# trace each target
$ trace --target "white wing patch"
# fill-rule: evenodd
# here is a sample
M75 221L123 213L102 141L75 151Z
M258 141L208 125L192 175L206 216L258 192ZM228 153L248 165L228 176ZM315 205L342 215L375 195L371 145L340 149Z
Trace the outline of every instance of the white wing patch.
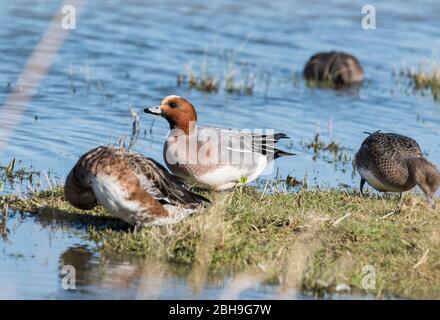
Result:
M91 182L92 188L99 203L113 215L118 218L130 224L135 225L135 215L141 209L138 203L127 200L128 195L126 190L121 185L119 181L111 176L106 175L104 176L96 176L92 177Z

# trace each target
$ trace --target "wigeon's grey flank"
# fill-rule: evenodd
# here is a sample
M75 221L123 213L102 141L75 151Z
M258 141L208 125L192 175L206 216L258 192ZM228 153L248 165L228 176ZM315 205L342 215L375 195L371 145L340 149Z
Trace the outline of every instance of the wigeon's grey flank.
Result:
M358 60L352 55L346 53L333 51L331 52L324 52L313 55L306 64L303 71L303 74L306 80L320 82L324 82L329 81L336 86L352 85L353 84L359 83L363 80L364 72Z
M435 209L435 204L434 195L440 185L440 174L435 165L428 161L423 155L418 143L414 140L408 137L402 135L390 133L383 133L376 131L370 135L365 139L355 157L355 165L361 177L360 188L361 193L366 182L376 190L386 192L402 192L407 191L417 186L422 190L431 206Z
M82 156L80 158L68 175L64 188L65 198L69 203L78 208L88 210L100 204L114 216L132 225L139 226L146 224L153 224L157 225L177 222L186 216L196 211L207 199L188 190L180 180L171 174L159 163L138 153L128 151L122 148L116 148L109 146L103 146L91 150Z
M273 146L281 139L287 137L285 133L257 134L244 130L210 127L197 127L197 114L193 104L178 96L172 95L163 99L160 106L144 109L146 113L164 117L169 122L170 131L164 145L164 154L165 162L170 170L177 176L194 186L201 188L219 190L225 190L241 184L248 183L256 179L273 159L293 154L278 149ZM195 150L197 155L191 159L191 151Z

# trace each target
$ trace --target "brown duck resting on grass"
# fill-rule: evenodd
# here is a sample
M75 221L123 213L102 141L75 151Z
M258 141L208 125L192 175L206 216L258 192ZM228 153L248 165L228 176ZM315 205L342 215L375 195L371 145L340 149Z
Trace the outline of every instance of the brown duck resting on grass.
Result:
M67 177L64 189L66 201L80 209L89 210L100 204L114 216L132 225L139 226L146 224L152 224L156 225L167 224L176 222L198 210L205 203L210 202L205 198L186 189L185 185L176 177L171 174L161 165L155 161L140 154L123 149L107 146L103 146L91 150L80 158Z
M353 56L349 54L341 52L331 51L333 52L326 52L318 53L312 56L304 67L303 74L304 78L309 81L313 81L318 83L329 82L338 87L355 84L362 82L364 75L363 70L358 60Z
M390 133L383 133L377 131L371 134L365 139L355 157L355 165L357 170L361 176L360 187L361 194L363 194L363 187L366 182L376 190L384 192L399 192L402 200L402 192L407 191L417 186L421 189L430 205L435 208L434 194L440 186L440 174L435 165L428 161L423 155L418 143L414 140L408 137L402 135Z

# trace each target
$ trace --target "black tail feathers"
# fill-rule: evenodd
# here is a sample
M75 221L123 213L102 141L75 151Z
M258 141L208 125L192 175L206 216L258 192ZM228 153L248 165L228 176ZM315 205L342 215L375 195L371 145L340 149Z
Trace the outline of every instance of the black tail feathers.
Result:
M279 149L275 149L274 158L275 159L279 158L280 157L286 156L297 155L294 153L290 153Z

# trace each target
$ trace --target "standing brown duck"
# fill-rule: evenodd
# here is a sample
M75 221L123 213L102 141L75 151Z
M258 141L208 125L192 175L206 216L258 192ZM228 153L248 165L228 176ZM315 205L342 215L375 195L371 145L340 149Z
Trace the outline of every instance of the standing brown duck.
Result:
M402 135L390 133L383 133L376 131L370 135L365 139L355 157L355 166L361 176L360 187L361 194L365 183L366 182L376 190L384 192L402 192L407 191L417 186L422 190L431 206L435 209L435 204L434 195L440 185L440 174L435 165L430 162L424 157L420 148L416 141L408 137Z
M359 83L363 80L364 72L358 60L353 56L349 54L341 52L331 51L333 52L324 52L313 55L309 60L304 68L303 74L306 80L320 82L328 82L332 83L336 86L341 86Z
M155 224L164 224L176 222L195 211L205 202L209 202L207 199L186 189L183 183L177 178L171 174L159 163L138 153L128 151L122 148L116 148L108 146L103 146L91 150L80 158L67 177L64 189L65 193L65 199L74 206L78 208L88 210L100 204L114 216L130 224L138 226L148 223Z

